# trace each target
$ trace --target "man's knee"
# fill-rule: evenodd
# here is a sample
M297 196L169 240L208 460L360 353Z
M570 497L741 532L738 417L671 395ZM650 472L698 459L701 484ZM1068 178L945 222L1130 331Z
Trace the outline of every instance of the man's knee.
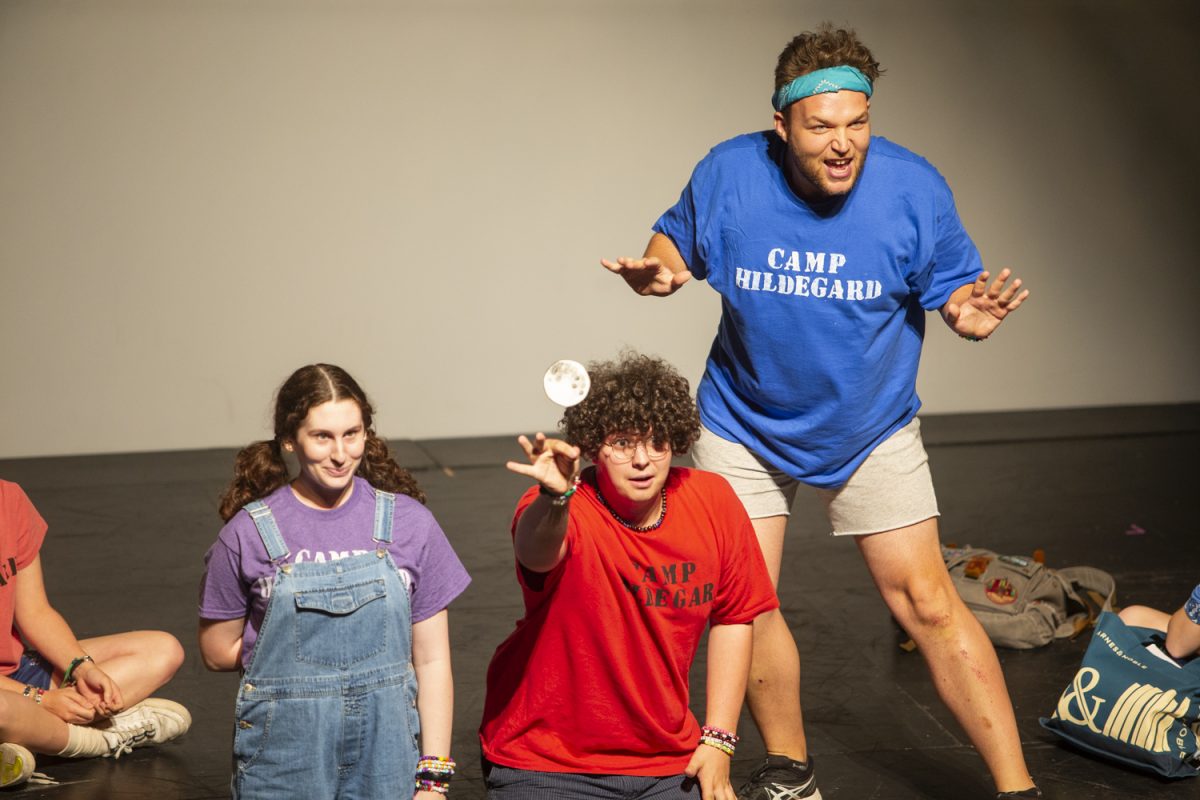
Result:
M911 632L914 627L931 631L948 631L955 627L965 609L961 600L949 580L941 576L931 577L912 576L906 581L893 589L884 591L886 600L893 613L905 628Z

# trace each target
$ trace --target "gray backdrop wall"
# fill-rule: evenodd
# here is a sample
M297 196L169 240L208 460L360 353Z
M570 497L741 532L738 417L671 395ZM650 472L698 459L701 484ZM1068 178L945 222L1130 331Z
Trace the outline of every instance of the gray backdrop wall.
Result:
M598 265L599 257L641 253L656 215L673 203L696 161L720 139L769 126L773 61L790 36L826 18L856 27L887 69L873 103L873 129L929 157L954 187L960 212L990 267L1013 266L1034 292L1028 306L985 345L963 344L931 318L920 386L927 410L942 412L1200 401L1196 190L1200 161L1191 142L1199 116L1190 87L1198 70L1196 4L1191 0L943 0L803 2L317 0L5 0L0 6L0 334L4 351L0 456L176 449L240 444L267 434L270 394L295 366L322 359L346 366L375 398L384 436L423 437L505 433L550 424L558 416L539 388L544 367L560 357L592 360L629 345L664 355L698 379L720 307L712 290L696 282L666 301L637 298Z

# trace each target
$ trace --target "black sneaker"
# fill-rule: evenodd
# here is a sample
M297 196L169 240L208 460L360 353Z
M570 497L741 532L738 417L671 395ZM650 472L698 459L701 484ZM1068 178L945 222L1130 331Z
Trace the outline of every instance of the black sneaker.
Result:
M1042 798L1042 792L1035 786L1025 790L1009 792L1001 792L997 794L997 800L1004 800L1004 798Z
M786 756L780 755L768 755L761 766L755 771L737 793L737 800L821 800L821 794L816 787L812 755L806 762L797 762Z

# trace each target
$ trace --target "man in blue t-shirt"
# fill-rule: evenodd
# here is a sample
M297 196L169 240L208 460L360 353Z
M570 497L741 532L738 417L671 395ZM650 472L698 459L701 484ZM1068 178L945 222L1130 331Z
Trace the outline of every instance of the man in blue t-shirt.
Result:
M915 386L926 312L937 309L951 330L970 342L986 339L1029 295L1005 269L990 283L977 250L960 223L949 186L928 161L870 132L869 101L880 65L853 32L825 27L796 37L782 53L775 72L774 130L740 136L717 146L699 163L678 202L658 220L643 258L601 262L642 295L668 296L694 277L707 281L722 295L722 317L697 394L704 430L693 452L697 465L726 475L748 509L773 579L778 583L786 519L799 482L814 486L825 503L835 534L853 536L888 607L923 651L940 694L981 753L1002 796L1039 797L1022 756L1012 707L995 652L982 629L953 589L940 556L936 501L920 435ZM819 798L799 710L799 655L785 620L777 610L756 619L749 705L767 747L767 759L738 794L740 799Z

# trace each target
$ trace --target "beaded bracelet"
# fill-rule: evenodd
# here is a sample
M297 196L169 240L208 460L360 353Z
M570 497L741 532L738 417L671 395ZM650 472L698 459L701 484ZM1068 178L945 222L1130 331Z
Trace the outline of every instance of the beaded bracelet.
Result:
M723 752L731 758L734 754L736 745L740 739L735 733L710 726L703 726L699 743L711 746Z
M970 335L959 334L960 338L970 342L980 342L984 341L989 337L977 337Z
M700 744L707 745L719 750L732 758L736 749L731 745L719 739L702 736L699 741Z
M72 684L74 673L79 666L86 662L90 662L94 664L94 660L90 655L84 654L85 655L73 659L65 671L60 685L67 686Z
M30 685L26 685L23 691L23 696L33 699L36 704L41 704L46 690Z
M417 779L415 785L416 791L429 791L445 795L449 790L449 782L443 781L438 781L426 779Z
M418 775L431 775L436 776L440 775L451 776L455 774L456 762L452 759L448 757L423 755L418 762L416 771Z
M565 492L561 494L556 494L550 491L543 485L539 487L539 493L544 496L550 499L551 505L558 507L564 506L573 494L577 491L581 481L580 477L576 476L573 481L572 486Z
M451 757L423 755L417 763L415 787L417 791L429 791L441 794L447 794L449 790L449 778L455 774L456 763Z
M736 745L740 740L736 733L711 726L702 726L702 736L709 736L717 738L727 742L732 745Z

